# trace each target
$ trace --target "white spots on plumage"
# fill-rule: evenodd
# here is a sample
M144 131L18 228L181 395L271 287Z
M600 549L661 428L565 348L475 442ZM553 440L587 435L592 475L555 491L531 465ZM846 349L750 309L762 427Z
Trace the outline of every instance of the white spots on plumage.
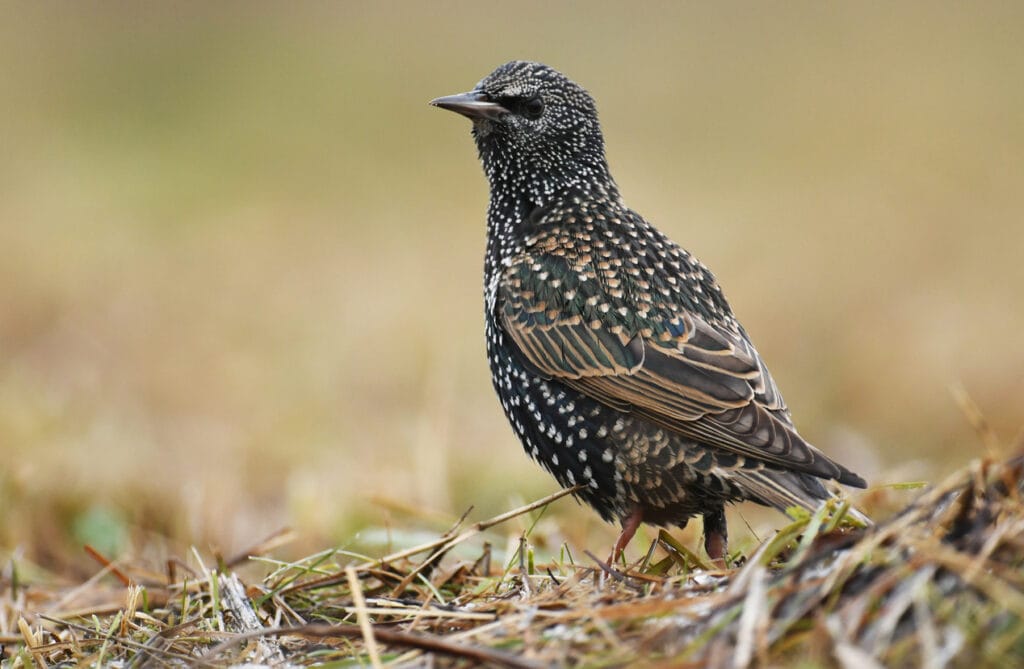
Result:
M645 462L649 452L673 450L669 444L641 445L649 437L640 418L625 415L555 381L545 381L524 366L501 322L510 312L504 311L502 278L514 277L518 282L512 289L532 327L579 325L610 332L658 337L670 317L696 310L712 319L708 323L738 331L713 277L687 253L626 207L607 173L600 141L570 130L558 140L508 146L498 141L480 147L491 189L485 279L487 349L501 405L530 456L539 461L565 485L583 481L596 491L587 498L605 515L627 514L631 499L636 500L636 463L641 462L652 471L645 484L673 479L669 472L659 470L667 460ZM517 91L530 92L530 82L518 74ZM585 160L565 159L582 155ZM548 350L557 357L557 347Z

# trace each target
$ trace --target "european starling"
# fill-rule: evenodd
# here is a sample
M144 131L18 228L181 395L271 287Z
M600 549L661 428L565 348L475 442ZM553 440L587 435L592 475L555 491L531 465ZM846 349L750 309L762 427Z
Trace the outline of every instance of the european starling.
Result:
M831 496L822 479L864 488L866 481L801 439L772 377L728 304L713 274L698 260L625 205L608 168L595 103L584 89L554 69L538 63L516 61L498 67L470 92L436 99L431 104L468 117L490 189L484 274L486 342L492 380L505 413L526 451L565 487L583 486L575 494L608 521L619 520L623 528L610 559L617 559L641 522L683 527L694 514L703 516L705 549L711 558L721 561L726 553L725 503L747 500L782 510L795 506L812 510Z

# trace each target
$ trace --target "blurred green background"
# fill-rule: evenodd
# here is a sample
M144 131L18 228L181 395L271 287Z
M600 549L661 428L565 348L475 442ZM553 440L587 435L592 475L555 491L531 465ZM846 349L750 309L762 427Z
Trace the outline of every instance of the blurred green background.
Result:
M465 120L426 106L432 97L467 90L498 64L517 57L545 61L582 83L599 101L611 167L629 203L712 267L776 377L804 434L874 482L941 476L984 451L949 388L961 383L1007 445L1024 422L1024 11L1022 3L643 3L558 3L521 0L514 3L9 3L0 19L0 548L21 548L48 565L76 561L80 542L108 538L117 552L123 530L237 550L288 523L310 544L348 541L359 528L440 523L474 504L477 518L554 490L554 482L522 453L491 392L482 336L481 273L487 191ZM578 517L571 539L600 553L613 529L564 501L556 511Z

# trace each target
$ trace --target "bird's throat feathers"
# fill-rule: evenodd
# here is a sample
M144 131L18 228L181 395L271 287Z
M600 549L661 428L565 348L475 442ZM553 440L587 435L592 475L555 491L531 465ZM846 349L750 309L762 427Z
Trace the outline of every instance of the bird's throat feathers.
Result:
M490 121L474 123L473 133L485 174L494 193L516 194L519 198L525 196L539 206L549 203L561 193L574 190L614 193L618 197L617 187L610 175L601 142L596 142L591 146L576 146L538 141L527 146L510 144L500 133L488 128Z
M494 262L514 251L524 231L524 225L535 212L572 196L622 203L617 185L611 176L602 150L585 155L561 156L556 147L549 150L539 147L530 152L510 151L508 146L481 133L477 127L473 129L485 174L489 182L491 195L488 213L488 254Z

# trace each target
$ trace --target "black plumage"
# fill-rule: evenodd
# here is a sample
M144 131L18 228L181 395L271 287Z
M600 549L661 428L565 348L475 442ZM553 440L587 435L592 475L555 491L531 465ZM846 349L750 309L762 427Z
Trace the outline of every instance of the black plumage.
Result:
M746 499L783 510L792 505L812 509L831 496L822 479L863 487L865 481L800 438L771 375L730 308L714 276L704 265L625 205L608 170L594 101L584 89L553 69L537 63L515 61L499 67L468 93L436 99L431 104L469 116L490 189L485 267L485 312L487 347L493 383L508 418L528 453L565 486L585 486L575 494L607 520L620 520L624 527L613 556L626 545L640 522L683 525L694 515L703 515L707 553L717 559L726 551L725 504Z

